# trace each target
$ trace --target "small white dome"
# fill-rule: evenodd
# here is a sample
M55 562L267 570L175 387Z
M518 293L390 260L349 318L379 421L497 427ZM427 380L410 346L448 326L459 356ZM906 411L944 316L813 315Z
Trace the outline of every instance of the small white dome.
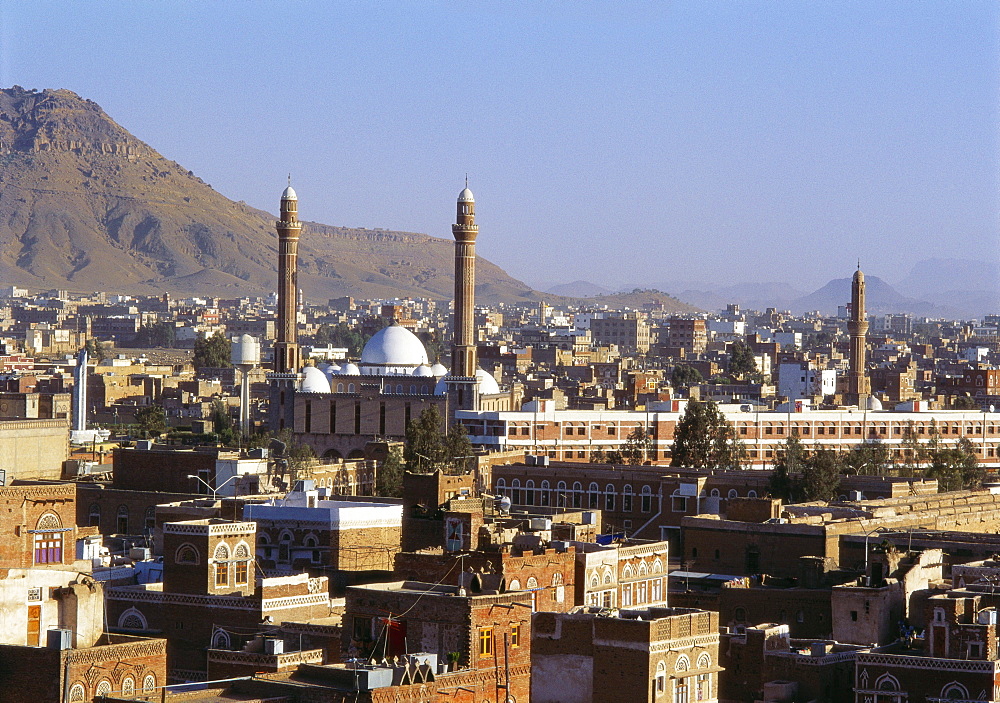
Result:
M480 368L476 372L478 391L480 395L487 395L496 394L500 392L499 386L494 377L489 374Z
M297 200L297 195L294 189L289 185L284 190L281 196L283 200Z
M479 395L490 395L500 393L499 386L494 378L482 369L477 369L476 373L477 383L477 388ZM447 377L443 377L436 384L434 390L434 395L445 395L447 391Z
M402 326L394 323L375 334L364 347L359 365L369 374L411 374L413 369L428 362L427 352L417 336Z
M446 376L449 372L447 368L443 366L439 361L430 367L431 373L434 377L439 378Z
M458 202L475 202L473 194L470 189L466 186L460 193L458 197Z
M876 397L872 395L868 395L866 402L866 409L872 411L879 411L884 410L881 401Z
M341 366L340 370L339 375L344 375L357 376L361 373L357 365L349 362Z
M433 373L430 367L425 364L423 364L414 368L412 375L420 377L433 377Z
M307 366L302 369L303 379L299 390L304 393L330 393L331 389L329 381L326 376L321 370L314 366Z

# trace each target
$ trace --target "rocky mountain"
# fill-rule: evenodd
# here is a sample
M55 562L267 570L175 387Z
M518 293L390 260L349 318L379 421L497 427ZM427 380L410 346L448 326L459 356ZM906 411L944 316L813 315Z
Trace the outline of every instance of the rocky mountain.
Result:
M1000 312L1000 259L987 257L979 260L961 259L927 259L916 263L905 278L895 284L896 288L906 295L928 299L957 310L961 316L971 318Z
M880 315L892 313L910 313L917 316L940 317L958 317L954 309L915 299L904 296L879 277L866 274L866 307L869 315ZM794 314L817 310L829 315L836 314L838 307L849 303L851 298L851 278L833 279L819 289L808 295L795 299L789 303L789 308Z
M613 292L602 286L586 281L578 280L573 282L564 284L560 284L549 287L546 292L557 295L571 297L583 298L609 294Z
M167 159L116 123L95 103L67 90L34 91L16 87L0 91L0 281L33 289L101 290L145 294L164 292L232 297L267 294L275 289L277 239L272 215L226 198L181 165ZM445 300L453 296L453 241L417 233L341 227L306 222L300 248L300 284L307 298L316 301L347 295L358 297L422 296ZM477 266L477 297L484 302L531 302L543 296L481 257Z

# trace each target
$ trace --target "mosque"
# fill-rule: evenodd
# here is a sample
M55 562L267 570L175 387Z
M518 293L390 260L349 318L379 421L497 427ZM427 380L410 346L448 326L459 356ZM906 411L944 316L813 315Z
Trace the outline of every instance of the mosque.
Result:
M302 228L297 215L298 198L293 188L287 187L281 197L281 219L275 224L279 235L278 317L274 372L270 374L270 429L275 432L291 427L295 442L310 445L317 455L329 458L365 458L370 442L403 439L408 422L433 405L450 424L458 410L510 410L515 406L512 392L502 392L495 378L478 367L473 322L475 271L475 241L477 233L474 196L467 186L459 193L456 223L452 227L456 245L456 286L451 371L440 363L431 364L424 346L415 334L394 322L374 335L366 344L357 363L303 365L295 322L295 305L297 286L297 243Z

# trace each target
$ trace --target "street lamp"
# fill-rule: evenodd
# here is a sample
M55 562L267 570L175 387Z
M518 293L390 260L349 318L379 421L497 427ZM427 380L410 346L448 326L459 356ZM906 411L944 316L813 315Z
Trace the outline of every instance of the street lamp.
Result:
M187 478L197 480L211 491L213 496L213 500L217 500L217 492L223 487L231 481L239 477L239 474L235 474L229 478L216 488L204 480L200 476L194 475L187 475Z

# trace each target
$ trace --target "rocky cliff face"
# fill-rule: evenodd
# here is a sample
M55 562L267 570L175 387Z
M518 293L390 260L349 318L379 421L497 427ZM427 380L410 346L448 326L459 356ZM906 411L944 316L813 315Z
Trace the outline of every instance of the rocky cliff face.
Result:
M276 244L273 216L222 196L187 169L167 159L116 123L95 103L66 90L31 91L16 87L0 91L0 276L5 283L43 289L98 290L138 293L163 292L228 296L266 294L275 288ZM423 296L448 300L453 291L453 242L416 233L341 228L307 222L300 249L300 284L308 298L318 301L345 295L360 297ZM537 300L538 294L482 258L477 267L477 294L483 302Z

